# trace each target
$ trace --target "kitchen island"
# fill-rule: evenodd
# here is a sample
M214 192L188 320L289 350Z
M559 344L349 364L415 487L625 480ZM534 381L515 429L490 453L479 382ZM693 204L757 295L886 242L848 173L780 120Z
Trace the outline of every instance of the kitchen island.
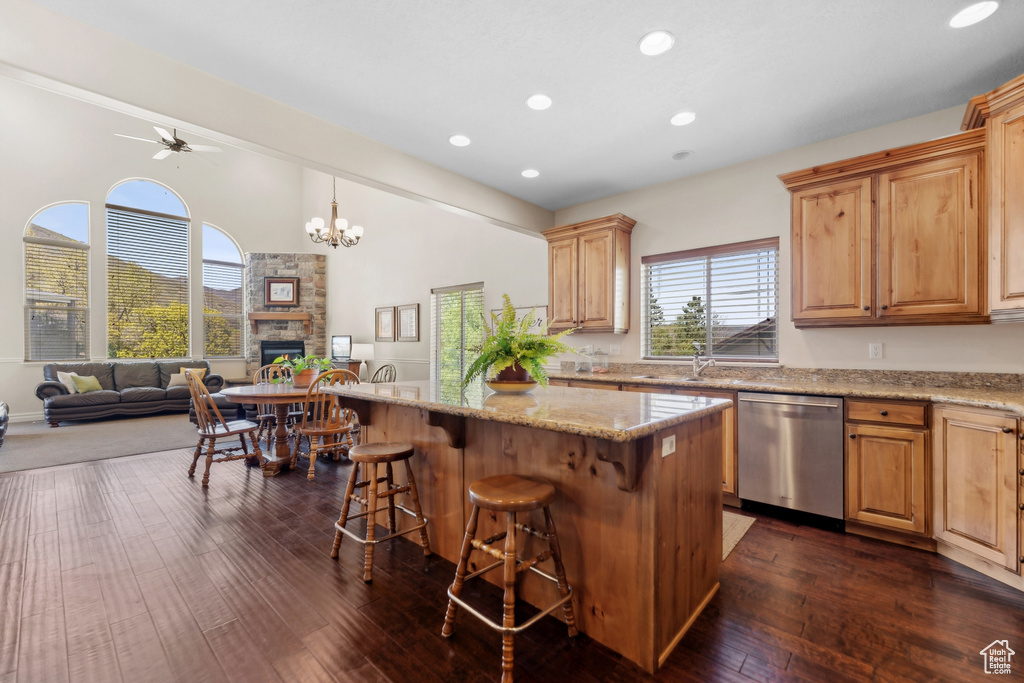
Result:
M581 631L653 673L663 662L717 590L722 540L721 472L722 412L732 404L728 400L649 393L641 394L561 387L537 388L527 394L497 394L476 385L464 391L423 381L333 387L343 404L357 412L364 441L406 441L416 446L413 464L433 550L453 563L457 562L470 506L466 492L470 482L503 472L542 476L554 484L558 493L551 507L558 530L568 579L575 589L577 623ZM547 582L526 580L518 597L538 606L553 602L556 588ZM479 537L498 530L489 515L481 515Z

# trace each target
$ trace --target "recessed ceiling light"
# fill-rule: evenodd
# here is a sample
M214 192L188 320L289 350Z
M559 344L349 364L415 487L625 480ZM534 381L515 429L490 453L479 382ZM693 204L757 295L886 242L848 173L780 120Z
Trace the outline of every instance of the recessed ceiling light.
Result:
M656 56L665 53L674 46L674 36L667 31L661 30L657 30L644 35L639 42L639 48L642 54L649 56Z
M453 135L449 138L449 142L453 145L459 147L464 147L469 145L472 141L466 136L457 134Z
M522 171L521 175L526 178L534 178L539 176L539 171L532 169L527 169Z
M949 26L955 28L961 28L975 24L987 18L993 14L998 7L998 2L992 1L987 1L974 4L962 10L953 17L949 22Z
M682 150L672 154L672 160L682 160L690 156L693 152L690 150Z
M696 117L695 113L691 112L680 112L671 117L670 123L675 126L683 126L692 123Z
M551 106L552 102L551 98L543 94L535 94L528 98L526 101L527 106L535 110L545 110Z

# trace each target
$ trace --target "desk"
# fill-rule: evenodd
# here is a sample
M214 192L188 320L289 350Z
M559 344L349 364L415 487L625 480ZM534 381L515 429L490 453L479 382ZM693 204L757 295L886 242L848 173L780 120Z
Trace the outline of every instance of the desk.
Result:
M308 387L296 387L290 383L263 384L229 387L222 389L220 393L234 403L245 404L265 403L274 405L276 413L275 447L273 453L264 453L266 463L264 469L264 476L274 476L282 469L289 466L291 461L291 451L288 443L286 422L290 403L304 402Z

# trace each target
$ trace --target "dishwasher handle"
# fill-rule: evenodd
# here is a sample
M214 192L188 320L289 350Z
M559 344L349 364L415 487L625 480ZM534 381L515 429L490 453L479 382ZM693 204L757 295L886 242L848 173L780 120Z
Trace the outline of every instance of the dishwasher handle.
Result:
M826 403L796 402L792 401L760 399L760 398L740 397L739 402L757 403L799 407L814 407L829 408L833 409L840 408L840 404Z

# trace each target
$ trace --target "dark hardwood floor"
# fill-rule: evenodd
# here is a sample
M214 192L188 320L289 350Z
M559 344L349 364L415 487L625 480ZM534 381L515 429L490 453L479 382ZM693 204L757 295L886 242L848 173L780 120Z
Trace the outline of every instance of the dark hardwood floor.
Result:
M348 464L319 462L314 482L290 472L268 480L239 461L214 466L208 491L185 475L191 457L185 450L162 453L0 475L0 682L319 681L489 681L499 679L500 637L463 614L450 641L439 636L454 565L437 557L424 558L418 546L405 540L377 546L373 584L361 582L362 548L346 539L339 562L329 557ZM932 554L758 516L757 522L722 566L721 589L659 673L651 677L583 635L569 640L562 624L550 617L516 639L516 674L519 681L718 681L967 680L984 678L980 649L1005 638L1024 661L1024 594ZM476 596L500 604L498 591L478 586ZM1024 662L1013 661L1014 677L1024 675Z

